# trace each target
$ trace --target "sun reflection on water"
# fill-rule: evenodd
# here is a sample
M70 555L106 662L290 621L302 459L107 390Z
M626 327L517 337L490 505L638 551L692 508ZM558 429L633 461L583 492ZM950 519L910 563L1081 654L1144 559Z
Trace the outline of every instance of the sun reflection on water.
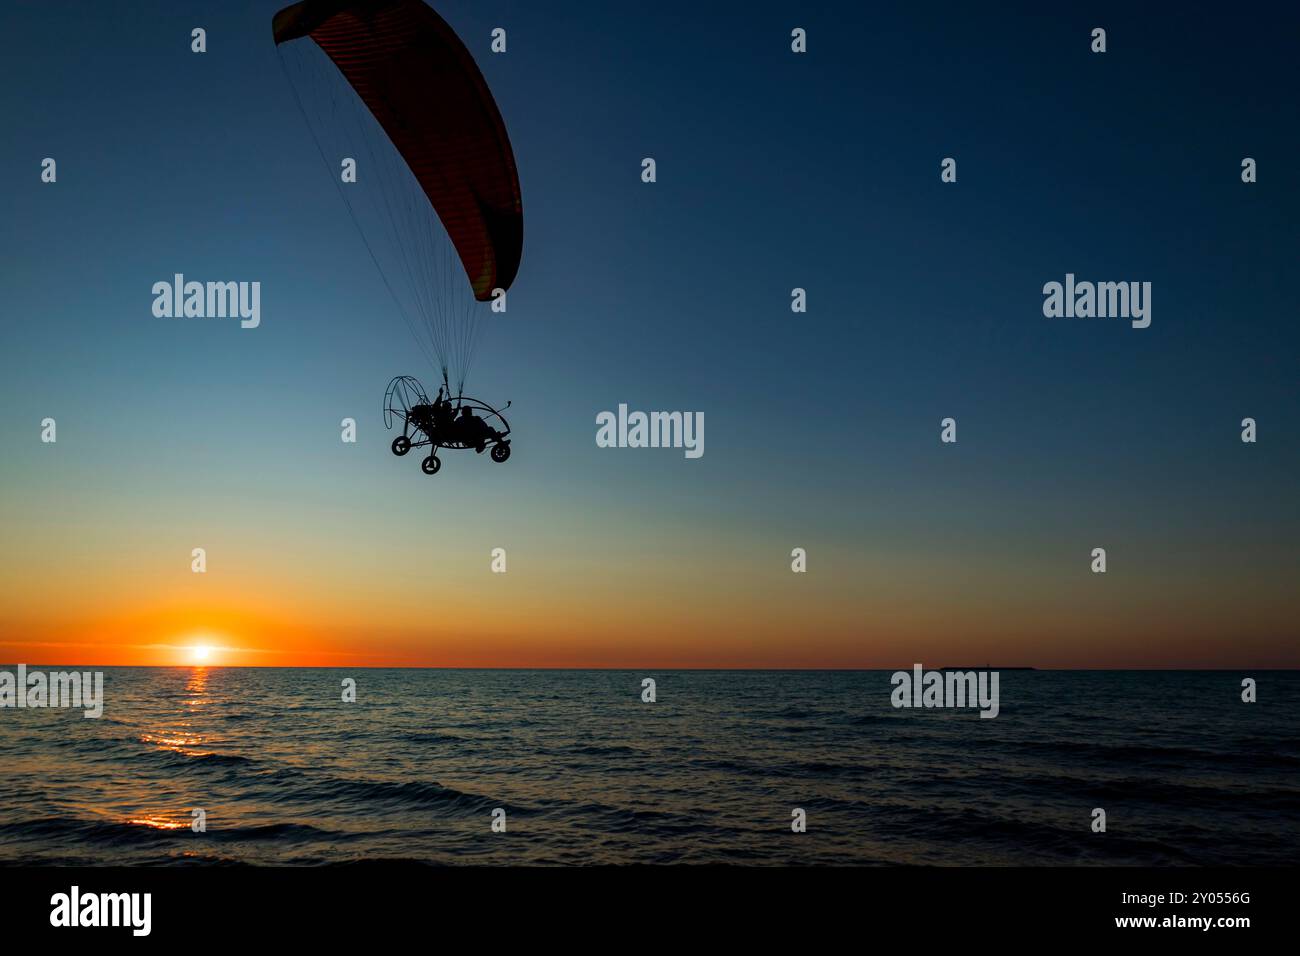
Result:
M127 823L159 830L171 830L182 829L189 825L188 821L179 821L158 815L149 815L144 817L128 819Z
M188 756L201 757L210 755L214 751L200 747L207 738L195 729L195 722L186 715L176 720L159 726L154 732L142 732L138 738L142 743L153 744L159 748ZM184 687L185 696L180 702L183 707L192 710L205 706L208 702L207 688L209 673L206 668L196 667L191 672Z

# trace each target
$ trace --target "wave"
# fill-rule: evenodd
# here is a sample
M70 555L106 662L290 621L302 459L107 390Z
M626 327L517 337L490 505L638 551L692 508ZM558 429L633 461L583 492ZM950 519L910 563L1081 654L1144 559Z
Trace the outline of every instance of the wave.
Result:
M0 838L35 839L55 845L88 843L104 846L173 843L183 839L190 846L196 838L186 823L177 820L175 826L164 827L137 822L59 817L45 817L0 824ZM234 842L250 840L288 841L302 841L346 838L346 833L326 830L307 824L283 822L256 826L212 827L202 836L203 841Z
M1183 765L1203 764L1208 765L1239 764L1256 769L1263 768L1292 769L1300 767L1300 757L1277 752L1273 750L1259 751L1226 750L1165 745L1117 744L1077 739L1066 741L1012 741L1001 744L1006 748L1023 752L1049 755L1060 759L1079 754L1132 765L1142 765L1146 763L1175 763Z
M453 745L462 745L474 742L470 738L440 731L421 731L419 732L408 732L397 735L397 739L408 743L429 744L436 744L449 743Z
M243 755L199 750L194 751L178 750L159 747L151 747L142 751L137 751L128 758L129 762L155 764L186 774L197 774L208 771L228 768L238 770L258 766L258 760Z
M365 813L399 810L436 811L440 817L457 817L490 812L497 807L503 807L512 815L527 813L529 808L431 782L411 781L396 782L358 779L311 773L285 768L255 778L249 782L247 796L275 804L298 803L323 807L331 804Z

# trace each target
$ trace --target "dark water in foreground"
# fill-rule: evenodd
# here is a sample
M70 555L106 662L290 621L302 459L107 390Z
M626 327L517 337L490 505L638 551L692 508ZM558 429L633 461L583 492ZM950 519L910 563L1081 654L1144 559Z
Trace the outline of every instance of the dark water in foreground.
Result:
M0 710L0 864L318 863L366 859L505 864L660 863L821 864L1295 864L1300 829L1300 672L1001 672L1001 716L979 720L975 711L895 710L889 704L889 672L614 672L144 668L105 670L105 716L89 721L76 710ZM1241 676L1259 680L1260 704L1239 702ZM359 704L340 702L340 680L358 679ZM640 703L640 679L657 678L659 702ZM1093 807L1107 809L1108 833L1089 832ZM790 833L793 807L807 810L808 833ZM190 832L193 807L207 810L208 833ZM494 807L507 809L508 833L489 830Z

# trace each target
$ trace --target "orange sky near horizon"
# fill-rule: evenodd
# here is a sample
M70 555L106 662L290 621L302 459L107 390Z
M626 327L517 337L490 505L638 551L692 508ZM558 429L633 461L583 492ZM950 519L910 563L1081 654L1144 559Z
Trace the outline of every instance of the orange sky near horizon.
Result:
M399 593L328 589L304 593L284 584L248 591L178 578L171 593L142 598L92 593L43 608L9 604L0 622L0 660L38 664L82 665L345 666L673 668L897 668L913 664L1063 667L1295 667L1295 654L1275 650L1287 626L1281 605L1234 621L1234 640L1225 642L1219 600L1207 596L1201 608L1185 607L1177 624L1139 591L1112 586L1108 602L1071 617L1054 613L1054 604L1079 606L1080 593L1022 594L1012 600L961 588L918 597L864 580L855 586L840 572L794 575L780 563L761 572L748 567L717 574L704 586L693 573L664 574L654 588L598 594L567 577L532 580L524 573L491 574L485 563L475 586L463 570L437 595L421 603ZM208 660L195 660L195 647L210 648ZM1079 590L1099 583L1083 578Z
M384 498L358 500L350 478L329 473L291 495L268 495L252 477L220 494L210 488L197 515L188 480L179 475L155 496L143 493L133 479L62 488L73 472L63 469L19 499L0 500L8 547L0 557L0 662L71 665L187 665L197 644L211 647L213 666L350 666L672 668L885 668L974 665L1086 668L1300 667L1300 644L1294 638L1294 553L1282 535L1258 539L1253 528L1131 529L1141 515L1095 530L1066 513L1063 527L1038 527L1010 504L967 527L977 503L940 497L925 511L892 511L889 524L867 525L861 517L774 512L760 525L743 509L706 496L677 503L675 510L625 492L600 500L541 483L526 497L502 499L469 483L419 500L426 509L406 517ZM1105 575L1090 574L1088 545L1100 537L1109 542L1112 566ZM807 573L791 572L790 548L807 548ZM507 547L508 573L491 573L491 551ZM191 572L191 548L206 547L207 572ZM984 527L1015 527L1015 535L988 532ZM1203 539L1222 549L1207 557Z

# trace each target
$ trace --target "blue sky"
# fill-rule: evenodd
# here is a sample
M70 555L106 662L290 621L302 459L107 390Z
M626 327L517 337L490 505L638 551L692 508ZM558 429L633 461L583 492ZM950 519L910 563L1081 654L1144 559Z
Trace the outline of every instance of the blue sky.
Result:
M1110 623L1133 631L1200 599L1215 566L1236 583L1218 590L1223 622L1238 601L1260 610L1261 635L1286 610L1285 582L1296 574L1296 250L1294 13L1264 5L1243 16L1170 15L1108 3L1050 13L1028 3L999 12L902 4L878 11L833 4L436 4L476 55L510 130L524 195L525 247L508 314L483 344L469 391L512 406L516 454L505 467L460 455L433 480L389 454L378 411L385 383L400 372L433 382L319 161L270 43L271 3L152 4L9 4L0 18L6 229L1 394L7 516L60 513L70 500L97 502L74 532L100 560L114 561L127 518L143 555L156 538L306 534L313 551L337 546L455 564L489 540L512 536L537 566L620 566L632 554L685 569L669 590L677 602L712 604L706 569L735 559L787 575L790 546L833 557L813 602L835 610L816 622L853 659L881 601L894 622L946 581L1006 599L1002 607L950 607L951 631L1024 613L1025 568L1042 575L1043 612L1078 609L1070 576L1097 538L1110 543L1134 590ZM632 408L704 411L706 455L597 450L594 415L626 401ZM263 324L153 318L151 284L177 272L196 279L261 281ZM1041 286L1072 271L1081 279L1151 281L1153 324L1043 318ZM31 438L44 415L59 419L58 467ZM342 416L360 421L359 447L337 442ZM612 592L636 585L612 571L587 586ZM939 445L939 419L958 419L959 444ZM487 53L492 27L508 29L509 53ZM791 27L809 30L809 54L789 53ZM38 183L42 157L58 159L58 185ZM789 603L785 577L750 584ZM1260 443L1241 445L1239 421L1259 420ZM206 27L209 53L188 52L191 27ZM1092 27L1108 29L1109 53L1088 52ZM1240 183L1241 157L1259 160L1259 183ZM809 290L808 314L789 312L793 286ZM939 183L939 161L957 158L958 183ZM32 559L52 574L67 565L38 547ZM657 159L658 183L639 181L642 157ZM380 573L340 563L340 578ZM336 536L314 537L339 514Z

